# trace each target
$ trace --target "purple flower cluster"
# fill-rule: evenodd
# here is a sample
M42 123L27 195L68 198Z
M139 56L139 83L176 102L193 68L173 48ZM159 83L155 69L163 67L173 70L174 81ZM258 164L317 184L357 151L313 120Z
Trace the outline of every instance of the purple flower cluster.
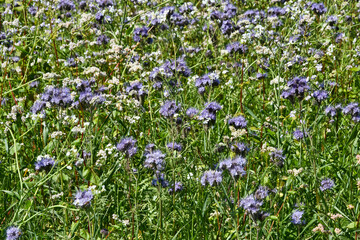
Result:
M164 64L163 64L159 67L155 67L152 71L149 76L150 80L152 80L159 85L159 81L173 77L174 77L175 74L179 74L185 77L189 77L191 73L191 71L189 67L188 67L184 58L184 56L182 56L174 61L172 60L166 60ZM158 86L154 86L154 88L159 88ZM163 84L160 84L160 88L161 86Z
M175 151L179 151L178 152L182 151L182 145L178 143L174 142L171 142L167 144L167 146L170 150L171 149Z
M35 113L42 112L45 108L49 103L52 106L65 107L70 106L73 102L71 95L70 89L65 87L63 88L55 88L54 86L50 86L45 89L45 92L41 95L39 100L35 101L31 109L32 113L37 114Z
M231 54L240 53L238 54L243 54L247 53L248 49L249 48L245 45L241 44L238 42L235 42L231 43L226 46L226 50Z
M243 129L247 127L247 122L245 118L246 117L240 116L236 117L235 117L228 120L228 124L231 126L235 127L237 129Z
M172 117L181 110L181 104L177 105L175 101L173 101L167 100L160 109L160 111L159 111L161 115L167 118L171 118Z
M292 214L291 218L292 218L291 222L296 225L304 224L305 222L305 220L302 220L304 212L305 211L303 211L296 209Z
M288 80L287 86L288 84L289 89L282 92L281 97L285 98L283 99L288 99L293 102L295 101L295 98L297 98L301 101L304 97L306 91L310 90L310 88L308 84L308 79L305 77L296 77L289 81Z
M307 137L308 133L307 135L307 132L297 129L293 132L293 135L294 139L299 141L300 140L306 137Z
M182 191L183 189L183 184L180 182L175 182L171 188L170 187L168 191L169 193L170 194L177 193Z
M319 104L323 101L328 98L328 92L324 90L320 90L313 92L312 96L313 96L318 104Z
M253 194L250 195L242 199L241 200L239 204L244 210L251 214L257 214L260 210L260 208L263 204L263 202L255 198Z
M116 147L118 151L125 153L125 156L129 158L130 158L135 155L137 151L137 147L135 145L137 141L138 140L133 139L133 137L127 137L129 138L124 138L118 143Z
M147 37L148 35L149 28L145 26L137 28L135 28L133 34L133 39L135 42L139 42L141 39L142 38Z
M208 184L211 186L213 186L222 182L222 172L218 171L210 170L204 172L200 180L201 184L204 186L206 186Z
M222 106L216 102L205 103L205 108L200 114L199 119L202 120L207 120L216 121L216 115L217 111L218 111L222 109Z
M279 149L275 149L277 150L270 152L269 157L270 155L270 159L276 166L281 167L284 165L285 157L283 154L283 150Z
M333 180L329 178L325 178L327 179L323 179L321 182L320 190L323 192L327 190L332 189L334 186L335 185Z
M160 171L164 170L165 166L165 159L164 161L165 155L159 150L153 150L155 151L147 152L145 156L146 158L144 163L144 167L147 168L151 169L155 171Z
M75 196L74 205L81 208L90 206L91 202L92 198L93 200L93 195L91 190L86 190L84 191L78 191Z
M132 82L129 86L126 87L126 92L130 94L133 94L137 96L144 96L148 94L148 91L143 88L143 84L139 81L134 81L136 82Z
M13 226L11 227L9 227L6 231L6 240L14 240L19 239L22 234L20 228Z
M198 114L199 112L199 110L195 108L190 107L190 108L187 109L186 114L188 117L192 118Z
M310 8L314 13L318 15L322 15L326 13L327 11L327 9L323 3L312 3L310 7Z
M245 156L248 151L250 150L245 144L240 142L241 143L236 143L232 144L230 149L236 154L241 156Z
M360 120L360 108L358 103L354 102L351 103L346 106L344 108L343 106L342 113L346 115L351 115L354 122L359 122Z
M42 157L38 157L38 161L35 164L35 170L38 171L44 170L44 171L48 172L55 166L55 162L54 159L49 156L40 156Z
M105 98L102 96L101 92L103 92L105 88L101 88L95 91L92 88L93 84L94 86L95 81L93 79L89 81L88 80L84 80L77 84L76 89L77 87L78 94L79 96L78 101L74 102L73 106L77 106L79 103L84 107L90 106L92 105L101 104L105 102Z
M208 73L210 74L206 74L200 77L195 80L195 85L198 89L198 91L201 95L202 94L205 92L205 87L208 86L217 86L220 84L220 80L218 79L218 75L214 73Z
M227 170L233 178L236 178L241 177L246 175L245 167L247 162L246 159L240 156L238 156L232 159L226 159L219 163L219 169L223 170Z

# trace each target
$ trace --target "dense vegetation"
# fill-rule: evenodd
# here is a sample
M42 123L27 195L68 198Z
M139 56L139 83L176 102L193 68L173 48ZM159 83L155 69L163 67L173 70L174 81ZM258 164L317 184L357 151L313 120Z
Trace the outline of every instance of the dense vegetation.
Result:
M359 3L347 0L316 2L297 0L209 0L186 2L179 0L166 1L156 0L7 0L1 2L0 37L0 100L0 230L1 238L12 239L355 239L359 236L360 204L359 96L360 92Z

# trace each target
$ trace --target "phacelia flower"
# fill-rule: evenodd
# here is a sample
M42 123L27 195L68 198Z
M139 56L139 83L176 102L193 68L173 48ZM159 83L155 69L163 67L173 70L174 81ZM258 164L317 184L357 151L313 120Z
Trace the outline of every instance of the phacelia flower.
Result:
M255 194L255 198L261 200L265 198L269 195L269 188L265 186L261 186L256 190Z
M291 217L292 218L291 222L296 225L303 224L306 222L303 220L302 219L304 213L305 212L297 209L293 212L293 213Z
M151 169L155 171L162 171L165 167L165 160L164 162L165 155L159 150L155 150L150 153L147 153L145 157L146 157L144 164L144 167L147 168Z
M206 74L201 77L197 78L195 81L195 85L198 89L198 91L201 95L202 94L205 92L205 87L208 86L217 86L220 84L220 80L217 78L219 77L217 74L213 73L208 73L210 74Z
M171 142L167 144L167 147L170 149L180 152L182 149L182 148L181 144L175 142Z
M317 90L319 91L315 91L312 95L319 104L323 101L328 98L328 92L324 90Z
M93 195L91 190L87 190L83 191L78 191L75 196L74 205L78 207L86 207L90 206L91 202L92 198L93 200Z
M219 163L219 169L226 170L228 170L230 174L233 178L241 177L245 175L246 175L246 171L244 169L247 162L246 159L240 156L238 156L232 159L226 159Z
M169 194L177 193L183 190L183 184L180 182L175 182L175 184L168 190Z
M306 91L310 90L310 88L308 84L308 79L305 77L296 77L289 81L288 82L287 84L288 86L290 88L282 92L281 97L285 99L289 99L290 101L294 102L295 98L297 98L301 101L304 97Z
M246 197L241 200L239 205L245 210L250 213L253 214L255 214L259 212L260 210L261 205L262 207L263 202L256 199L252 193L251 195L250 195Z
M47 156L40 156L37 158L37 162L35 164L35 170L39 171L44 170L47 172L51 170L55 164L55 161L50 156L46 155Z
M235 153L241 156L245 156L248 151L250 150L245 144L240 142L241 143L236 143L232 144L230 149Z
M118 151L125 153L126 157L131 157L136 154L137 150L137 148L135 145L137 141L138 140L133 139L133 137L128 137L123 139L118 143L116 147Z
M247 127L247 123L246 119L242 116L237 116L239 117L235 117L228 120L228 124L231 126L233 126L237 129L242 129Z
M329 178L322 180L321 183L320 189L321 191L325 191L333 188L334 186L335 185L333 180Z
M168 118L169 118L173 117L175 113L177 113L180 109L181 108L179 104L178 106L175 101L173 101L167 100L163 105L160 110L160 114L165 117Z
M205 103L205 108L200 114L199 119L202 120L210 120L215 121L216 119L216 115L217 111L221 110L222 108L222 106L216 102L211 102L206 104Z
M307 137L307 133L298 129L294 131L293 134L294 139L299 141L300 140L304 138L305 137Z
M14 240L18 239L21 235L22 234L20 228L13 226L11 227L9 227L6 231L6 240Z
M198 110L198 109L190 107L190 108L187 109L186 114L188 117L192 118L196 115L197 115L199 111Z
M277 150L270 152L269 157L270 155L270 159L273 163L279 167L282 167L284 165L285 157L283 154L283 150L279 149L275 149Z
M201 184L204 186L206 186L208 184L211 186L213 186L222 182L222 172L218 171L210 170L206 171L205 171L200 180Z

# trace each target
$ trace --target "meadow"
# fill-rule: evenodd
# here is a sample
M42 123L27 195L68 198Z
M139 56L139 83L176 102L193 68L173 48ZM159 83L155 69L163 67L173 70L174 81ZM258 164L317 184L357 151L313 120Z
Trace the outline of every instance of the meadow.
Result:
M348 0L313 2L301 0L206 0L198 1L168 0L1 0L0 8L0 238L8 240L23 239L162 239L360 239L360 152L359 147L360 95L360 2Z

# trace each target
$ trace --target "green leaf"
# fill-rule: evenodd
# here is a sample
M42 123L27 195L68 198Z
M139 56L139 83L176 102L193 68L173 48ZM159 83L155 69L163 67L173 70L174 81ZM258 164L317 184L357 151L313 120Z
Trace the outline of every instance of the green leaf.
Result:
M346 226L346 228L353 229L357 227L357 222L352 222Z

